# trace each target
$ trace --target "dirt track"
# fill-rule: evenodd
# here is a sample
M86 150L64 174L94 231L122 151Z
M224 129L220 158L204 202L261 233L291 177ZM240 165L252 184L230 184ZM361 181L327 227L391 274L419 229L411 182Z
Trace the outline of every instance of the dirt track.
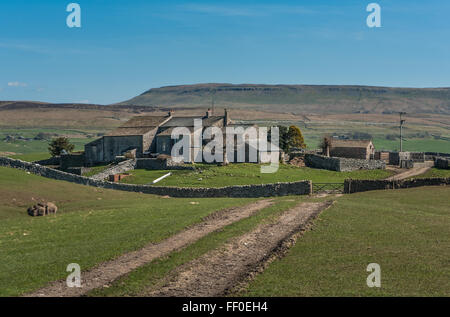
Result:
M204 221L180 232L157 244L151 244L139 250L125 254L113 260L101 264L92 269L81 274L82 288L67 288L65 280L53 282L48 286L31 293L24 295L31 297L52 297L81 296L94 289L107 285L115 280L119 277L130 272L135 269L160 257L187 246L210 233L243 219L249 217L262 209L271 205L273 201L265 199L245 206L226 209L215 213L205 218Z
M409 169L405 171L387 178L387 180L401 180L426 173L427 171L431 169L431 167L429 166L422 166L424 167L420 167Z
M146 295L150 296L203 297L222 296L226 294L252 274L282 246L284 242L307 226L310 221L331 204L329 201L324 203L303 203L283 213L275 223L261 225L256 229L233 240L222 248L214 250L195 260L182 266L176 270L160 285L149 291Z

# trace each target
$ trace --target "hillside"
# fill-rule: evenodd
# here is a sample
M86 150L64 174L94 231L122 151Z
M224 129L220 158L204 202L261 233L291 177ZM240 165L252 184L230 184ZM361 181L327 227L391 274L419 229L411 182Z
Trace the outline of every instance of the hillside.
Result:
M0 167L0 238L0 296L15 296L44 286L51 281L67 278L66 268L69 263L77 263L85 270L127 252L141 248L150 243L156 243L186 228L202 221L203 218L223 208L228 208L249 203L252 199L240 198L210 198L196 199L194 205L191 198L170 199L157 196L95 188L45 178L28 174L24 171L4 167ZM42 201L52 201L59 207L58 214L50 216L32 218L26 213L28 207Z
M116 110L127 109L127 107L117 105L107 106L95 104L66 103L50 103L35 101L0 101L0 110L10 110L33 109L68 109L91 110L106 110L104 109L112 110ZM138 107L132 107L135 108L140 108Z
M157 107L189 108L202 107L209 107L214 99L215 106L236 109L249 109L281 112L304 113L392 113L402 111L410 113L423 113L450 114L450 88L398 88L359 86L324 86L302 85L261 85L245 84L241 85L223 84L198 84L194 85L173 86L151 89L136 97L118 104Z

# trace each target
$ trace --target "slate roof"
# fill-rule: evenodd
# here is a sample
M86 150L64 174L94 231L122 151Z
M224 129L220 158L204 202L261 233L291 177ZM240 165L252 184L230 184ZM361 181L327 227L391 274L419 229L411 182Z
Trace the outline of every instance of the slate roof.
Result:
M223 116L214 116L207 118L202 118L201 116L198 116L194 117L173 117L167 122L162 125L163 129L165 127L194 127L194 119L203 119L202 123L203 127L211 126L215 123L221 120L223 120Z
M145 134L158 127L166 121L170 117L164 116L138 116L132 118L124 124L118 128L105 135L108 136L126 136L141 135Z
M130 136L143 135L153 130L158 127L164 128L185 127L189 128L194 127L194 119L203 119L202 125L205 127L211 126L223 120L224 116L213 116L206 118L199 116L192 117L158 116L138 116L132 118L124 124L107 134L105 136ZM170 132L165 131L157 135L165 135Z
M174 129L178 128L176 127L171 127L157 134L159 136L171 136ZM193 127L186 127L189 129L190 133L193 133Z
M201 119L201 117L172 117L170 120L162 125L163 128L170 127L193 127L194 125L194 119Z
M106 136L138 136L143 135L147 133L156 128L156 127L133 128L121 127L120 127L105 135Z
M208 118L203 118L203 126L211 126L219 121L223 121L224 119L224 117L222 116L212 116Z

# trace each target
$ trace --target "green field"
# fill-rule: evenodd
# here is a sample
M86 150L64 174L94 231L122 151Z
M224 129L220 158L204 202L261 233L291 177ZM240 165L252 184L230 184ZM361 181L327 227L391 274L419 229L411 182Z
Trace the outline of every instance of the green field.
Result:
M433 138L406 138L403 144L404 151L431 152L450 153L450 141L442 140L437 140ZM373 140L374 145L377 150L381 150L398 151L400 147L398 140L387 140L384 135L374 135ZM309 149L318 149L321 141L321 136L325 135L326 131L321 132L316 132L312 135L306 131L305 136L305 141L307 144ZM351 131L350 129L345 131Z
M99 263L113 258L125 252L138 249L151 242L157 242L172 235L188 226L201 221L203 217L220 209L244 204L253 201L252 199L187 199L163 198L155 196L102 189L77 185L66 182L52 180L29 174L19 170L0 167L0 250L0 296L16 296L43 286L50 281L67 277L66 266L70 263L78 263L85 270ZM29 217L26 212L27 207L34 204L40 199L55 202L59 208L58 215L44 217ZM191 204L194 200L197 204Z
M280 296L450 296L450 285L448 259L450 255L450 207L446 198L450 193L448 188L417 188L397 191L381 191L351 195L337 198L332 196L322 199L333 199L337 201L333 207L325 211L315 222L314 229L305 233L283 259L274 261L265 272L258 275L239 296L275 297ZM318 201L318 198L300 197L284 197L276 199L276 204L261 211L256 215L229 226L218 232L212 233L188 247L145 265L117 280L108 287L91 291L88 296L144 296L161 285L165 277L178 267L195 259L254 228L261 223L273 222L281 212L303 201ZM366 284L367 275L366 268L369 263L380 263L382 285L380 289L369 288ZM433 200L432 206L425 196Z
M179 266L201 256L207 252L219 247L231 239L247 232L253 229L260 224L275 221L277 216L282 212L294 206L302 201L310 199L306 196L295 196L290 197L276 197L273 205L263 209L253 216L230 225L219 231L210 234L182 250L171 253L168 257L161 258L141 267L130 273L120 278L107 288L98 289L93 291L87 295L91 296L145 296L145 293L152 289L162 281L164 277Z
M20 160L28 162L33 162L48 159L51 157L50 153L46 152L41 152L43 153L32 153L26 154L12 155L10 156L11 158Z
M441 140L437 140L432 138L425 138L421 139L415 138L409 138L411 139L406 139L403 145L405 151L430 152L450 153L450 141ZM375 135L373 139L374 146L377 150L381 150L398 151L400 147L398 140L388 140L382 135ZM318 133L313 135L305 134L305 141L307 144L309 149L318 149L321 141L321 135L326 134L325 130L322 134Z
M369 171L363 170L351 172L336 172L325 170L308 168L304 167L300 168L295 166L282 164L277 172L272 174L262 174L260 168L262 166L255 164L232 164L225 166L217 166L201 164L196 164L199 170L195 171L183 170L170 171L172 175L157 183L157 186L203 187L219 187L236 185L259 184L282 182L291 182L305 180L322 183L328 182L333 183L343 182L346 178L361 179L382 179L391 176L392 172L385 170L377 170ZM166 170L134 170L129 173L133 175L126 178L121 182L133 184L149 184L154 180L170 172Z
M417 176L412 177L414 178L446 178L450 177L450 170L446 170L442 169L433 168L431 169L425 173Z
M23 140L16 140L9 142L4 141L4 139L7 135L18 136L32 139L40 132L58 135L72 135L75 137L69 137L70 142L75 145L75 151L79 151L84 150L84 145L96 139L93 135L86 131L57 129L44 129L32 128L16 129L2 128L0 131L0 152L11 152L15 153L14 157L25 160L44 159L49 157L48 148L49 140L31 140L27 141Z
M335 205L322 213L316 221L312 230L305 233L281 260L274 261L263 273L258 275L240 295L249 296L450 296L449 262L450 254L450 207L448 203L449 187L425 187L404 190L370 192L341 196L330 196L322 198L303 196L274 198L274 204L247 218L208 235L189 246L143 266L120 278L108 287L92 291L89 296L141 296L150 291L170 273L178 267L253 229L260 224L275 221L280 213L303 201L336 200ZM158 242L201 220L205 216L219 209L249 203L255 199L188 199L168 198L82 186L40 177L18 170L0 167L0 182L0 296L13 296L37 289L50 281L65 278L67 263L79 263L84 270L129 251L138 249L151 242ZM26 208L40 199L54 202L61 208L56 216L31 218L26 213ZM369 263L379 263L382 271L382 288L376 289L366 287L366 268Z
M441 140L437 140L432 138L416 139L412 138L413 139L406 139L403 143L403 147L405 151L430 152L450 153L450 141ZM400 150L399 141L395 141L387 140L384 138L375 138L373 142L376 149L385 150Z
M49 141L22 141L18 140L13 142L7 143L9 142L0 141L0 152L11 152L19 154L17 155L28 154L36 154L41 155L44 153L48 153L48 147ZM84 145L94 139L74 138L69 138L70 142L75 145L75 151L80 151L84 150ZM46 155L50 157L50 154Z
M339 198L333 207L325 211L315 223L314 229L304 234L284 258L273 262L267 270L250 283L248 290L239 294L246 296L450 296L450 206L449 201L450 191L448 187L429 187L391 191L378 191L348 195ZM369 274L365 269L369 263L378 263L381 267L381 288L369 288L366 284L366 279Z
M386 135L398 136L399 132L396 124L390 123L374 124L369 122L355 121L347 121L343 122L333 121L324 123L315 121L306 123L301 121L279 121L243 120L242 123L255 124L262 126L285 125L285 126L296 125L301 129L308 149L318 149L322 140L325 135L348 135L357 132L361 132L368 133L373 141L374 145L377 150L384 150L397 151L400 149L399 138L392 140L387 139ZM404 151L432 152L450 153L450 131L447 126L435 125L424 125L413 123L409 123L405 129L403 147ZM441 135L441 138L436 138L431 135Z

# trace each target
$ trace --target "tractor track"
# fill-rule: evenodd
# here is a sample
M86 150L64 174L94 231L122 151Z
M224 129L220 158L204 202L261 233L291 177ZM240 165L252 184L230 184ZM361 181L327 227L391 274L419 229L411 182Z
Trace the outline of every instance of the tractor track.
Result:
M81 279L82 283L80 288L68 288L65 280L53 281L47 286L30 293L23 295L27 297L69 297L82 296L95 289L107 286L120 277L156 259L167 255L174 251L184 248L211 233L231 224L251 216L263 209L273 204L273 200L265 199L247 205L225 209L214 213L204 218L202 222L194 225L156 244L150 244L139 250L124 254L112 260L102 263L91 269L81 273Z
M301 234L305 230L310 226L312 220L322 211L332 205L332 202L324 202L320 203L302 203L284 212L275 222L261 225L249 232L233 239L222 247L211 251L196 259L177 268L161 282L151 287L142 294L143 296L162 297L208 297L223 296L235 293L255 275L259 272L263 271L268 264L275 259L283 256Z

